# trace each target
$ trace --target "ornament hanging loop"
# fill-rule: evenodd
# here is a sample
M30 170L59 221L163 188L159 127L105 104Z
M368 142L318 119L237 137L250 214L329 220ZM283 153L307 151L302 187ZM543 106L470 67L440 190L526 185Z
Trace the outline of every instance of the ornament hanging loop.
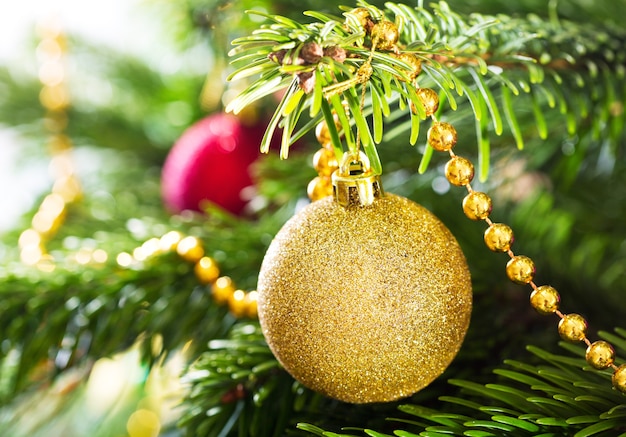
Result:
M373 174L369 160L363 152L346 152L343 156L339 169L332 174L333 194L336 202L344 207L363 206L371 205L375 200L384 196L383 190L379 175Z

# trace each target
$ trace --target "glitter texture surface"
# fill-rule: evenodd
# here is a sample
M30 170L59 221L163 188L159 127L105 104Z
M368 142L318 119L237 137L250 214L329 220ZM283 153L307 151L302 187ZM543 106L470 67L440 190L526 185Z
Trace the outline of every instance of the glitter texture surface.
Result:
M270 245L259 274L259 316L265 337L274 354L289 373L309 388L343 401L354 403L385 402L408 396L420 390L443 372L459 350L469 324L472 304L471 279L464 255L450 231L428 210L403 197L388 194L369 206L344 208L329 198L312 203L287 222Z

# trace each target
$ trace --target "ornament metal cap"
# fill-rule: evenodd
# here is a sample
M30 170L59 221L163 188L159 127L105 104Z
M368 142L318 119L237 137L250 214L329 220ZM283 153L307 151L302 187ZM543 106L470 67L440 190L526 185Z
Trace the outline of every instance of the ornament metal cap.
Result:
M344 207L363 206L371 205L375 200L384 196L384 193L380 179L380 176L372 172L369 160L363 152L346 152L343 156L339 169L332 174L333 194L336 202Z

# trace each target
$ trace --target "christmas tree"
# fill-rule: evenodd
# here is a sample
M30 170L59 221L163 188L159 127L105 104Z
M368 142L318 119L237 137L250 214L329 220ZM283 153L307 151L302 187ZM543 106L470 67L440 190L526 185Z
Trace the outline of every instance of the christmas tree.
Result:
M50 160L51 186L2 237L0 295L0 436L105 436L354 435L359 436L626 435L626 329L621 316L626 313L624 160L626 81L626 2L536 1L361 2L340 7L330 1L204 1L146 4L180 54L181 68L158 68L148 62L89 43L54 26L42 27L34 37L30 64L1 67L0 122L22 143L24 167ZM190 68L182 59L205 57L206 69ZM363 215L361 226L351 229L346 217ZM369 289L381 291L377 300L361 292ZM392 204L375 217L366 211ZM466 297L470 272L473 298Z

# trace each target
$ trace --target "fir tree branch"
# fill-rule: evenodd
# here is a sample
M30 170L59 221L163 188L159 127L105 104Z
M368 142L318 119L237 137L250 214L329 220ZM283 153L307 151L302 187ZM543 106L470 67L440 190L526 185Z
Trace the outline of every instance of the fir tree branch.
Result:
M528 347L529 351L541 360L542 364L529 364L513 360L505 360L505 366L493 370L498 377L497 383L482 384L464 380L449 380L451 384L459 388L459 395L440 397L441 410L410 404L401 405L398 409L409 416L389 418L390 422L405 423L405 429L394 429L393 434L402 437L406 436L483 435L514 436L549 435L604 436L617 435L626 431L626 397L611 387L608 381L611 377L611 371L593 371L585 364L583 347L565 343L561 345L577 357L553 354L536 347ZM626 342L623 329L616 329L616 334L602 333L601 337L614 341L619 354L624 354ZM300 424L299 428L312 434L323 436L338 435L314 425ZM379 436L384 434L363 428L361 435Z
M0 395L0 403L5 403L34 383L45 382L58 373L68 368L122 351L141 339L145 359L151 363L192 339L198 339L191 349L201 349L207 340L225 332L226 310L213 304L210 292L198 286L193 276L192 267L173 259L154 259L139 270L121 270L115 263L86 272L81 269L54 273L54 283L47 282L50 275L29 273L27 279L17 276L4 276L1 296L0 329L6 338L0 357L3 386ZM178 308L196 305L204 309L181 320ZM49 370L43 375L32 374L38 365ZM160 346L153 350L153 341L157 336ZM176 330L169 329L175 322L178 326Z
M226 339L209 341L209 348L194 361L183 377L190 388L183 405L184 410L179 425L187 436L201 437L240 435L277 436L288 435L295 431L298 423L315 418L320 425L350 420L356 423L378 426L386 419L377 413L394 411L397 404L368 406L364 405L357 407L327 398L306 388L292 378L275 359L265 341L258 322L243 322L234 325Z
M523 147L526 139L520 132L516 113L524 113L529 104L533 109L540 138L546 138L548 129L543 119L545 109L556 108L566 116L569 133L573 136L584 119L600 131L608 131L616 146L623 133L624 111L620 103L626 94L625 88L618 89L612 84L623 82L626 68L625 54L619 49L626 40L626 32L616 28L598 29L589 25L559 20L545 20L535 16L520 18L474 14L463 16L454 12L444 1L427 8L388 3L386 12L360 1L359 6L367 9L375 21L385 18L394 20L400 31L400 51L415 54L421 60L423 72L414 83L406 77L411 68L388 52L376 50L372 59L373 70L365 92L376 131L359 123L363 136L381 143L383 136L382 110L377 95L400 104L391 106L391 119L397 119L396 111L407 115L408 102L416 106L421 119L425 118L419 103L413 96L416 87L434 87L444 94L451 109L466 108L468 102L477 121L487 116L490 120L488 132L500 136L504 131L504 117L519 149ZM240 66L230 79L260 74L259 78L226 108L237 113L250 103L291 84L276 112L270 131L284 123L293 128L306 107L313 118L317 113L324 89L349 102L354 94L360 95L359 69L369 56L371 42L359 21L356 10L345 10L343 17L315 12L305 14L317 20L306 25L285 17L266 16L273 23L262 26L251 35L234 40L233 63ZM401 129L394 129L395 135L410 129L412 143L417 137L418 124L412 116ZM483 155L488 153L490 142L485 123L476 124L484 132L476 132L482 139ZM356 114L353 106L350 117L341 121L343 132L348 133L355 129ZM313 46L324 49L325 54L309 59L305 53ZM301 108L295 115L286 109L295 96ZM284 136L282 157L286 157L288 147L294 140ZM377 162L376 148L369 149L370 161ZM338 50L345 52L345 59L328 56ZM488 169L483 164L479 171L484 177ZM578 115L571 115L571 108L578 108ZM262 147L266 151L270 144L267 140ZM295 86L298 82L304 93ZM601 73L603 81L596 81Z
M239 434L265 436L282 435L282 430L287 429L292 419L294 405L306 405L315 395L300 386L282 370L266 344L258 323L244 323L236 325L231 331L228 339L211 341L207 351L196 360L186 374L185 379L191 390L185 402L186 411L179 422L189 436L218 436L234 434L237 429Z

